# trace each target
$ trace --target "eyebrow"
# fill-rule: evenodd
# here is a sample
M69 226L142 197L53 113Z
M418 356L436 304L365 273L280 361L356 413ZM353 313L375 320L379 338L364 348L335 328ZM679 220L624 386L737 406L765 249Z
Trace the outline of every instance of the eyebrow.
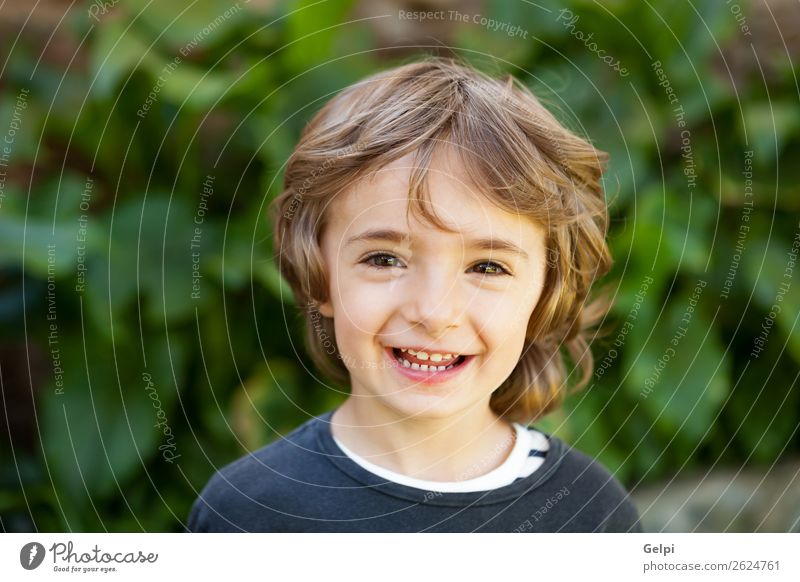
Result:
M410 238L408 234L400 231L389 229L379 229L366 231L360 234L350 237L345 244L345 247L357 242L384 241L400 244L404 242L408 242ZM467 246L474 249L496 251L505 251L518 254L525 260L529 259L528 253L517 245L507 240L488 237L467 240Z

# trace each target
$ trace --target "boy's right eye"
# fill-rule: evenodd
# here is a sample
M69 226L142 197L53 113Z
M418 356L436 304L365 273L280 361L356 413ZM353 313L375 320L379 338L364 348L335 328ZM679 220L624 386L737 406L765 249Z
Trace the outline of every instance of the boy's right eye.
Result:
M381 252L370 255L361 262L364 263L369 267L379 269L387 267L399 266L399 259L391 254Z

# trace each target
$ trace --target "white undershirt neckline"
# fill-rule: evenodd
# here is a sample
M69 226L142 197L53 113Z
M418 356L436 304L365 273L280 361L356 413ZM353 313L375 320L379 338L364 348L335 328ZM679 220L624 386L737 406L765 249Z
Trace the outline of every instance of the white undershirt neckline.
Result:
M428 491L453 492L469 492L490 490L510 484L533 473L544 461L544 454L549 448L549 442L546 436L537 430L528 428L518 423L512 423L516 433L516 442L505 461L499 466L489 472L474 478L458 481L435 481L419 479L390 470L375 464L349 450L334 435L333 439L338 447L352 460L366 470L389 481Z

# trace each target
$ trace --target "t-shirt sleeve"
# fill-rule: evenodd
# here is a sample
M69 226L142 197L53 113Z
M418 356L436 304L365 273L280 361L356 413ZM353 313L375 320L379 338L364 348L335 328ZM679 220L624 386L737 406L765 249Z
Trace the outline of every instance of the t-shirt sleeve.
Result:
M204 533L209 531L209 527L207 515L208 510L202 497L198 497L192 505L188 518L185 530L186 533Z
M642 529L638 512L634 505L626 494L624 498L616 505L606 519L603 525L602 531L612 533L642 533ZM624 495L624 490L619 486L620 489Z
M200 493L192 506L187 520L186 531L193 533L207 532L212 533L235 532L273 532L282 531L281 513L277 508L286 508L286 499L294 498L294 493L269 476L272 471L264 471L260 464L250 462L248 458L244 458L216 472ZM295 506L289 506L288 511L297 510Z
M220 476L217 472L209 481L200 493L194 502L190 510L187 522L186 531L190 533L202 533L218 531L218 523L221 518L216 508L219 504L222 487L220 485Z
M234 483L230 482L226 476L218 471L209 481L200 493L193 504L188 517L186 531L190 533L229 532L244 531L238 523L247 509L246 498Z
M584 523L575 527L580 530L599 532L634 533L641 533L642 529L638 512L625 488L611 472L598 461L572 448L563 467L563 479L566 486L577 494L574 499L580 502L582 518L572 517L576 522L583 521Z

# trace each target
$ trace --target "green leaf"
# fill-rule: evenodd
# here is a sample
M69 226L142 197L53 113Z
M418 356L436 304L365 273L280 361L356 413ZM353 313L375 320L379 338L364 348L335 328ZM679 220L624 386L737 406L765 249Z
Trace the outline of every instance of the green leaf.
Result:
M149 459L159 454L159 446L168 444L164 428L174 426L173 406L177 395L173 377L182 382L186 354L178 343L173 342L169 353L164 339L151 335L148 341L148 364L144 366L139 344L118 344L115 348L95 334L87 333L83 336L64 334L57 346L64 370L62 394L53 383L43 394L41 427L43 452L64 503L83 511L91 511L91 502L115 494L124 496L123 484ZM149 374L155 388L148 390L143 373ZM164 464L168 468L175 464Z
M294 428L290 422L281 421L293 417L299 387L298 370L294 362L279 358L272 358L263 366L258 367L235 392L231 401L229 414L230 424L240 444L251 451L266 444L275 438L276 434L285 434Z
M797 316L800 311L800 294L796 290L798 283L793 277L797 270L799 239L797 234L795 240L783 240L775 239L768 245L767 241L761 238L754 238L742 255L741 268L748 288L754 290L753 297L756 304L761 307L760 312L762 325L770 325L773 320L782 333L782 338L775 328L771 330L768 341L782 343L788 337L788 348L796 360L800 362L800 329L797 323ZM754 337L758 336L762 331L761 326L752 331ZM770 318L769 313L775 314Z
M291 11L288 16L288 33L293 42L286 49L287 61L294 71L303 71L325 61L329 58L334 41L337 35L348 34L348 25L342 25L353 6L353 0L344 0L336 2L324 0L298 0L292 4Z
M241 23L246 21L250 15L250 9L245 2L232 2L228 0L196 0L190 3L176 2L162 2L146 0L128 0L124 6L130 15L137 15L137 25L151 38L161 37L160 43L167 52L177 52L182 48L190 53L207 51L228 39L232 38ZM124 20L129 22L130 16Z
M88 277L86 306L100 330L110 333L112 315L123 316L133 305L137 297L147 321L160 325L189 318L205 299L202 292L204 263L207 259L201 249L192 249L192 238L195 234L194 209L181 199L158 193L150 193L147 198L133 199L120 204L113 216L113 227L108 216L106 231L110 233L110 258L92 265ZM202 275L199 279L193 276L196 271ZM202 246L202 226L199 240Z
M77 247L76 238L77 224L73 227L57 223L54 228L52 222L26 220L0 213L0 266L21 267L24 261L26 271L45 279L51 274L58 278L74 271L77 259Z
M695 285L672 295L664 313L653 328L648 325L637 325L631 330L628 342L633 349L626 349L624 353L626 371L631 370L625 385L626 391L637 400L661 434L671 438L675 434L686 443L698 443L707 438L714 419L729 390L730 363L706 313L711 307L706 307L714 298L709 296L714 292L700 280Z
M621 394L609 386L595 384L569 399L566 407L568 411L567 421L574 436L570 443L586 454L598 459L608 470L622 478L629 472L624 460L630 451L624 451L614 442L613 437L617 427L605 420L610 416L615 416L621 412ZM598 414L601 409L605 411L605 416Z
M779 99L768 102L755 102L747 103L743 109L743 124L739 124L742 136L752 148L760 164L771 165L775 163L778 155L782 153L792 137L796 137L797 133L800 128L800 111L795 100L786 100Z
M186 107L198 110L204 110L226 97L231 97L239 73L231 73L220 70L209 72L202 68L193 66L187 62L180 65L167 76L162 91L164 98L181 107Z
M95 28L93 41L89 55L90 69L93 79L92 91L97 99L107 99L111 97L118 84L126 82L132 72L142 65L150 64L154 66L159 60L150 42L138 33L135 27L131 27L126 19L108 19Z

